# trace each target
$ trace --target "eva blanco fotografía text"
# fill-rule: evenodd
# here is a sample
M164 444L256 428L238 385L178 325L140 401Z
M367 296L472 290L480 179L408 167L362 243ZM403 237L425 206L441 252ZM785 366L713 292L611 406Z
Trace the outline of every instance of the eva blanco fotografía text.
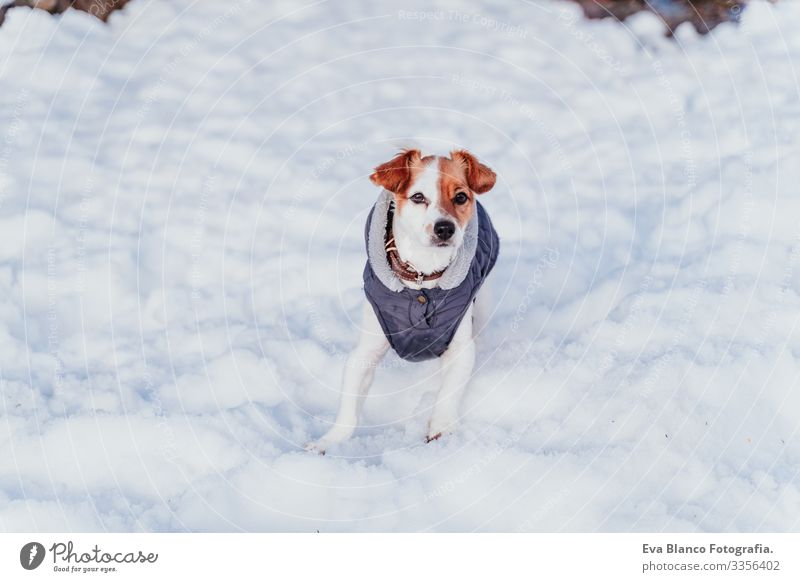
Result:
M723 545L712 543L694 546L669 543L663 545L652 545L645 543L642 546L642 554L722 554L733 555L737 557L753 554L769 554L773 553L769 546L758 544L739 546Z

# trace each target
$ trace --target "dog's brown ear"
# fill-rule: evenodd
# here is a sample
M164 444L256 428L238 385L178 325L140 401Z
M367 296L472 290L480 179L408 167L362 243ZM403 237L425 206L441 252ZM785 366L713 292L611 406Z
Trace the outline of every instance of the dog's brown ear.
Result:
M412 149L410 150L405 150L386 163L379 165L370 176L370 180L375 184L391 192L396 193L400 192L408 183L411 178L411 163L421 160L421 154L419 150Z
M465 150L458 150L451 152L451 159L465 165L468 187L477 194L482 194L489 191L494 187L496 180L496 176L495 172L485 165L479 162L472 154Z

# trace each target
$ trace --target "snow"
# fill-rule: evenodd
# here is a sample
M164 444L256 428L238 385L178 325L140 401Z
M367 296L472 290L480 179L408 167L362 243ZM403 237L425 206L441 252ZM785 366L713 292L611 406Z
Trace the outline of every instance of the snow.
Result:
M104 25L75 10L57 18L19 8L11 11L0 35L0 459L0 531L797 531L800 524L800 339L800 201L798 197L800 133L798 2L751 3L740 26L722 25L705 38L682 26L675 42L662 38L654 16L641 13L622 26L610 21L584 22L573 4L544 0L501 5L479 0L446 4L329 2L314 4L135 0ZM498 172L498 186L483 198L504 245L492 281L496 310L479 346L477 368L462 405L463 423L456 434L428 445L421 442L438 383L436 363L409 364L391 356L381 365L357 435L322 458L301 450L333 421L345 354L357 339L365 216L378 193L366 176L404 143L438 152L467 147Z

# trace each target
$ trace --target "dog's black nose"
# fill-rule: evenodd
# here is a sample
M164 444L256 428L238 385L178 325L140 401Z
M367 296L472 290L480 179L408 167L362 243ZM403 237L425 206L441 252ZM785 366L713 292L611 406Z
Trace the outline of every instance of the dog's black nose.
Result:
M435 234L440 240L445 241L449 240L455 232L455 226L452 222L444 220L435 222L433 229Z

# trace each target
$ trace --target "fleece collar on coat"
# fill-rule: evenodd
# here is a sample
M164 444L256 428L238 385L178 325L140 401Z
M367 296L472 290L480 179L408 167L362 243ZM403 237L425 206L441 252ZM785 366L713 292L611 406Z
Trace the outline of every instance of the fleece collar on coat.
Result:
M375 204L370 225L367 232L367 241L368 261L373 271L382 284L391 290L399 292L407 288L392 270L387 260L384 243L389 207L394 198L390 192L383 190ZM464 238L451 264L447 267L438 281L438 287L444 289L453 289L463 282L467 275L476 251L478 239L478 214L476 210L468 223L464 233Z

